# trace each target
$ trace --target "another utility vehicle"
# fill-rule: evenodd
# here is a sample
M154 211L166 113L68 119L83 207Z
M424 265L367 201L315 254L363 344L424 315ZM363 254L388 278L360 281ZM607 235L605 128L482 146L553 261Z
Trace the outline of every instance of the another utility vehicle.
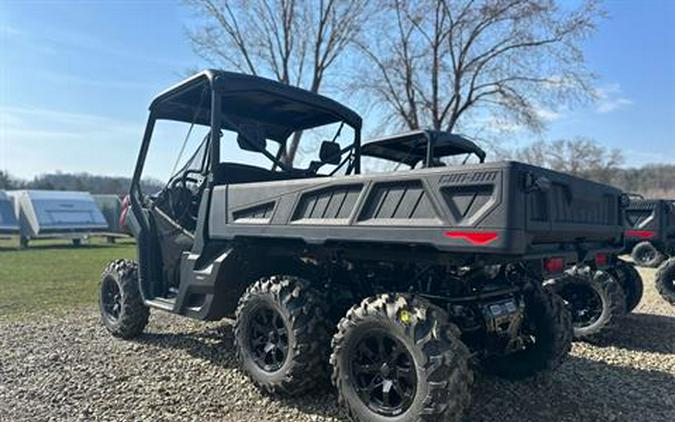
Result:
M675 250L675 205L672 200L660 199L646 199L639 195L632 195L629 206L625 214L625 223L626 253L630 253L637 265L655 268L672 255Z
M236 317L234 332L241 369L263 390L296 395L321 383L330 360L333 382L350 415L357 421L458 420L469 404L473 366L510 378L521 378L556 369L570 350L572 331L570 315L559 297L542 289L542 280L577 264L608 269L623 246L622 195L617 189L534 166L510 162L427 168L402 172L361 175L361 118L353 110L327 98L262 78L219 71L204 71L157 96L152 105L130 191L131 212L127 221L138 245L138 264L121 259L108 265L101 278L100 303L104 325L116 336L131 338L143 332L151 307L202 320ZM141 192L140 185L151 144L159 143L176 131L158 133L155 126L164 121L185 122L188 135L201 126L206 134L193 155L159 193ZM301 156L318 158L300 167L283 160L287 141L302 133ZM307 147L322 135L331 134L312 151Z

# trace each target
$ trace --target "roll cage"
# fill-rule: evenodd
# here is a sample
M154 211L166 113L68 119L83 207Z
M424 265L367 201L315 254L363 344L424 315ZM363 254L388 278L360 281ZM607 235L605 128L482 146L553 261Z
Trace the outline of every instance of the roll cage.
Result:
M339 155L338 169L347 165L346 174L360 174L360 148L362 119L356 112L329 98L261 77L214 70L205 70L183 81L161 93L153 100L149 108L150 112L130 188L130 200L132 212L143 229L147 229L147 219L143 217L140 183L155 124L160 119L209 126L206 162L209 171L206 175L206 189L214 185L214 171L221 162L220 152L221 130L236 131L238 147L244 150L258 152L267 157L279 171L292 174L292 178L312 177L320 166L333 160ZM321 148L321 161L315 162L307 169L295 169L281 161L281 153L292 133L339 122L338 136L344 125L351 127L354 133L353 143L344 148ZM280 144L279 153L274 155L263 146L267 139Z

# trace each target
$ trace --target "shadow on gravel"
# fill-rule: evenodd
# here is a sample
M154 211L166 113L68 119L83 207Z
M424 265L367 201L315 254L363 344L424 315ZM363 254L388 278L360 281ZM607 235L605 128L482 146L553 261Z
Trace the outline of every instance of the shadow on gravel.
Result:
M188 353L191 357L209 362L224 369L237 369L238 367L233 340L233 326L229 323L225 323L219 326L206 330L185 331L178 333L161 333L153 332L145 333L133 341L141 344L174 350L182 350ZM274 400L296 409L305 414L321 416L330 416L341 422L349 422L349 420L337 406L335 391L327 380L323 385L319 386L310 392L298 397L285 397L273 396ZM260 394L268 395L261 390Z
M598 421L633 421L637 420L670 421L675 413L675 397L672 393L672 387L675 383L675 374L624 367L571 355L566 363L545 380L512 382L494 377L478 374L473 393L473 403L464 421L478 422L499 420L528 422L555 421L585 422ZM237 368L232 328L228 322L212 328L176 333L147 333L138 338L136 342L157 347L185 351L191 356L227 369ZM635 314L627 317L622 330L607 340L607 344L633 350L645 350L661 353L672 353L675 334L675 318L648 314ZM274 399L305 414L332 417L339 421L348 422L347 417L337 405L335 391L327 383L307 394L297 398L278 398Z
M662 372L642 370L613 365L602 362L571 356L567 363L552 375L548 383L534 382L511 382L492 377L483 377L479 376L475 387L473 404L466 421L491 421L499 420L516 421L572 421L576 422L607 421L635 421L639 420L660 421L672 421L672 416L675 412L675 398L672 394L672 387L675 383L675 375Z
M637 313L627 315L619 324L618 329L601 338L587 341L590 344L601 347L605 347L612 346L628 350L667 354L671 354L675 353L675 317L661 315Z
M133 341L135 342L173 350L184 350L191 356L198 359L205 360L215 365L229 369L237 367L236 358L233 341L233 335L232 326L227 323L211 329L191 332L171 333L161 333L157 332L145 333Z

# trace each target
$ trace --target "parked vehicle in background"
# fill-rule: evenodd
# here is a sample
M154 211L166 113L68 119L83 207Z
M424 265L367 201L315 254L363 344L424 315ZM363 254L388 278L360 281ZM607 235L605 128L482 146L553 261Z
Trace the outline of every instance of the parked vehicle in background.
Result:
M0 191L0 237L7 236L15 236L19 234L19 226L14 207L13 200L7 195L5 191Z
M638 195L633 195L625 214L626 233L626 253L630 253L636 264L647 267L656 268L675 252L675 205L672 200L660 199L646 199Z
M88 192L60 191L22 190L21 191L8 191L14 202L16 215L20 228L20 244L22 248L28 247L29 241L33 239L44 238L62 238L71 239L74 245L79 245L89 234L107 231L108 225L92 196Z
M571 349L572 320L562 300L542 287L543 280L574 266L611 270L623 246L622 193L614 188L523 163L507 162L424 168L403 172L361 174L361 117L352 110L323 96L258 77L205 70L154 98L131 186L128 224L137 242L139 263L119 259L109 264L101 278L100 303L103 324L113 335L129 339L144 331L150 307L206 321L235 315L234 339L241 368L259 388L273 393L295 395L313 388L324 378L329 360L339 399L354 420L459 420L469 404L473 368L512 378L525 378L556 369ZM140 182L152 145L167 139L154 129L165 120L185 124L185 145L198 126L204 135L161 192L151 195L141 191ZM282 160L287 140L302 131L306 164L290 165Z

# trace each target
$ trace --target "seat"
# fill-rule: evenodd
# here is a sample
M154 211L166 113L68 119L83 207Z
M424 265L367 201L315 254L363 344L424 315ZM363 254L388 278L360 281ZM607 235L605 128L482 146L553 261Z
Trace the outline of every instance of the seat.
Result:
M214 178L214 183L217 185L245 183L284 180L313 177L302 171L292 172L279 172L270 170L263 168L245 164L228 162L223 162L218 165L213 172Z

